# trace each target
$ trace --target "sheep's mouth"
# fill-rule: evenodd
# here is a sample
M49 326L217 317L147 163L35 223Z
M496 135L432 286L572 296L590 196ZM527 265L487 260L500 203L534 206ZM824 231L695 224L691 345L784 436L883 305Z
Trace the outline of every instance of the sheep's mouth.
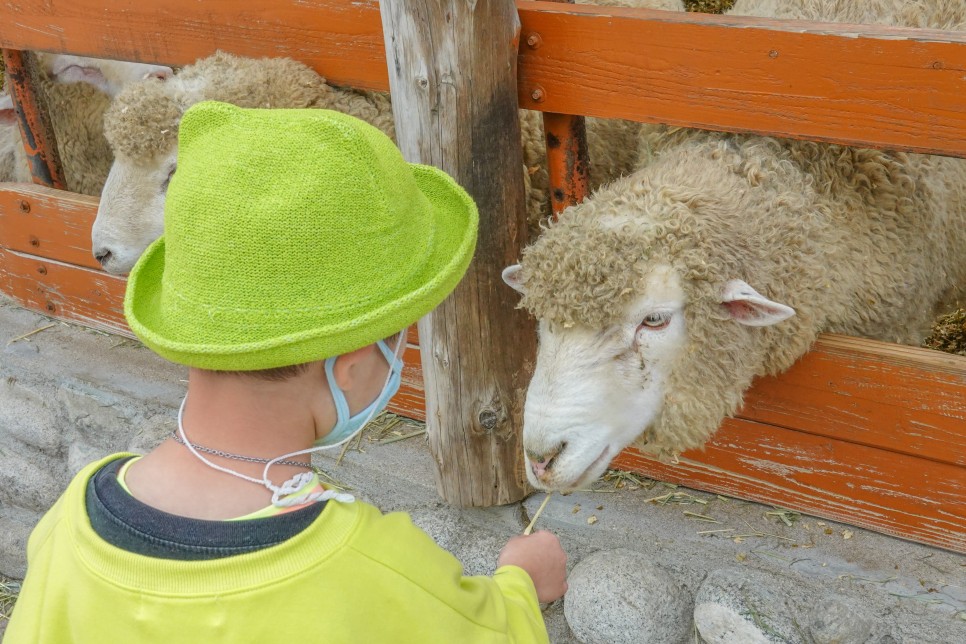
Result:
M598 457L587 466L582 472L567 489L573 490L590 481L587 481L592 471L593 472L602 462L605 463L609 461L610 445L604 447L604 448Z

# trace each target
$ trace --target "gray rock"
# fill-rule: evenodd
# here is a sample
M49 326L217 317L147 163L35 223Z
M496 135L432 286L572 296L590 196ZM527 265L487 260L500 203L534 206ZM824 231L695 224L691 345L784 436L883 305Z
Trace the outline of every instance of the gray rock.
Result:
M862 605L845 597L837 596L827 598L817 603L811 611L809 621L809 631L816 644L863 644L869 640L874 626L874 621Z
M797 643L804 642L804 637L783 597L780 583L771 584L767 575L750 575L751 571L742 569L721 569L709 573L700 587L695 598L694 623L702 638L710 644L733 644L737 642L744 644Z
M53 458L28 446L12 444L0 445L0 504L18 507L41 512L46 511L57 500L69 481L69 476L62 464L62 460Z
M499 552L511 535L505 537L486 532L464 520L459 510L441 504L433 508L420 508L409 512L414 524L430 535L439 546L451 553L462 563L465 575L490 575L495 571Z
M668 644L675 644L686 641L692 629L691 611L692 598L688 590L665 569L654 564L646 555L630 550L619 549L598 552L585 558L574 567L568 579L569 589L564 601L566 619L575 637L585 644L613 644L649 642Z
M43 514L7 505L0 505L0 575L13 578L21 579L25 576L26 566L25 554L27 541L32 530Z
M125 448L129 451L142 454L150 451L171 435L177 424L177 416L173 413L163 413L153 415L138 425L134 430L130 441Z
M14 377L0 378L0 436L8 435L16 438L25 444L47 453L55 454L61 449L64 429L62 422L58 422L57 415L58 409L52 409L52 402L32 388L20 382Z
M119 445L124 445L132 432L128 418L134 411L129 401L122 400L102 390L82 388L78 385L72 383L59 389L58 397L63 403L69 419L78 437L94 446L99 446L112 451Z

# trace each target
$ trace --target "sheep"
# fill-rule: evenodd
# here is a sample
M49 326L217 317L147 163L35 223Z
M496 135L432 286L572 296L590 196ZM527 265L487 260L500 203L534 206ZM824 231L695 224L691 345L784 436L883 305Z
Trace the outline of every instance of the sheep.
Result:
M523 440L529 482L539 489L575 489L597 478L621 449L630 444L666 460L703 445L725 418L736 412L753 377L783 372L809 349L820 332L833 332L916 345L928 330L938 303L966 296L966 160L857 148L829 144L674 128L656 128L642 132L639 170L600 189L583 203L565 210L504 274L504 281L522 294L521 304L537 318L539 341L535 371L525 400ZM852 15L853 2L738 2L737 10L784 18L794 7L823 7L833 11L808 13L809 18L830 21ZM919 1L923 27L961 27L966 6L953 13L939 0ZM883 14L862 16L889 25L905 19L892 3L880 2Z
M103 115L111 98L128 84L146 77L165 79L173 74L171 67L39 52L37 57L40 74L38 90L46 100L68 190L94 196L99 195L113 160L110 149L103 135ZM0 181L30 182L31 176L9 94L0 95Z
M100 205L92 230L93 253L107 272L124 273L131 268L146 247L162 234L164 200L167 183L176 168L178 124L188 107L202 100L216 100L250 108L324 108L338 110L361 118L393 137L394 128L388 95L333 87L306 65L288 58L251 59L219 52L185 67L168 80L149 79L130 85L115 98L105 115L105 135L116 158L103 188Z
M150 243L162 234L164 197L168 179L175 170L177 129L181 114L192 104L204 99L220 100L244 107L327 107L357 116L395 137L390 104L387 94L333 88L308 67L290 59L247 59L219 53L188 66L167 82L145 81L134 84L117 96L105 116L105 133L116 158L101 194L101 201L92 230L92 252L106 272L121 274L127 273ZM636 157L632 143L643 127L635 122L588 119L588 149L591 160L591 190L632 170ZM520 109L527 214L531 235L539 230L539 223L550 216L545 145L541 113ZM600 4L684 11L681 0L599 0Z

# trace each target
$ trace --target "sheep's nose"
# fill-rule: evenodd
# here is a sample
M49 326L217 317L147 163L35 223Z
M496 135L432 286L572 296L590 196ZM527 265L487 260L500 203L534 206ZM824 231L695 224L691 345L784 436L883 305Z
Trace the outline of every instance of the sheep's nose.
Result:
M96 260L100 263L102 267L106 265L106 263L110 261L112 257L111 251L104 249L95 249L93 254Z
M527 455L530 467L535 477L539 480L543 480L548 475L554 461L563 449L564 444L543 454L536 454L528 450Z

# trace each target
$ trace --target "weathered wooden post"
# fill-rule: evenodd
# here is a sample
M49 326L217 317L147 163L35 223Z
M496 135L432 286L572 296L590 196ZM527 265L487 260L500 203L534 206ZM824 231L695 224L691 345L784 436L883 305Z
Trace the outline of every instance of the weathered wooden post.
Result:
M434 456L438 492L447 502L460 506L486 506L517 501L527 493L521 441L523 400L535 357L534 323L515 307L517 296L502 283L500 273L505 266L518 260L527 232L516 79L520 24L514 0L380 0L398 145L408 161L436 165L453 176L476 199L481 218L477 252L469 271L455 292L438 308L419 323L430 448Z

